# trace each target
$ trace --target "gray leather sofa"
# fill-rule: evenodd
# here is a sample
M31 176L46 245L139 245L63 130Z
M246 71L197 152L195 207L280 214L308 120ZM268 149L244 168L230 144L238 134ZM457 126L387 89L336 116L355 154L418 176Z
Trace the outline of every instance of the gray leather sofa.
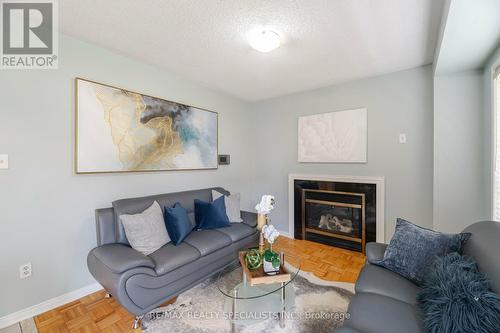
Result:
M90 251L87 260L89 270L96 280L124 307L136 316L135 326L141 316L173 297L192 287L237 260L238 249L256 245L258 236L256 229L257 218L255 213L241 211L243 223L232 223L231 227L209 230L194 231L178 246L169 243L148 256L146 256L130 247L119 219L121 214L133 214L141 212L151 205L155 200L162 206L171 206L178 202L188 211L190 219L194 227L194 199L212 201L211 188L207 189L119 200L112 203L112 208L96 209L97 240L98 246ZM212 188L222 193L229 194L226 190L219 188Z
M378 243L368 243L366 249L367 261L356 283L355 289L356 293L349 306L350 319L345 321L344 326L334 331L336 333L420 333L426 332L423 327L421 314L416 304L416 297L419 287L401 276L386 269L372 264L376 260L382 259L387 245ZM496 293L500 293L500 222L483 221L471 225L463 231L473 233L466 245L463 253L474 258L478 264L480 271L484 272L491 281L492 288Z

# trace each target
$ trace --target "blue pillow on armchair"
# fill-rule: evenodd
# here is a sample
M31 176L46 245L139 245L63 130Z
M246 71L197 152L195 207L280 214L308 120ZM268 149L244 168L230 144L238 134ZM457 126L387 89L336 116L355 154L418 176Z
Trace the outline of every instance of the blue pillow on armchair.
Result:
M228 217L226 211L224 196L222 196L212 202L211 203L196 199L194 200L195 210L195 217L196 225L198 229L212 229L224 227L228 227L231 225Z
M447 234L420 227L403 219L397 218L395 233L386 249L383 260L373 263L384 267L412 281L418 285L421 285L425 271L437 256L443 256L453 252L461 253L463 246L470 236L471 233Z
M192 231L193 227L189 220L187 212L185 208L180 205L180 203L176 203L173 207L165 207L164 216L167 231L172 241L175 245L179 245L189 234Z
M470 257L462 256L455 252L443 257L438 257L426 272L421 290L417 296L418 304L424 315L424 325L429 333L450 333L463 332L486 333L500 332L500 296L491 290L488 278L478 270L476 262Z

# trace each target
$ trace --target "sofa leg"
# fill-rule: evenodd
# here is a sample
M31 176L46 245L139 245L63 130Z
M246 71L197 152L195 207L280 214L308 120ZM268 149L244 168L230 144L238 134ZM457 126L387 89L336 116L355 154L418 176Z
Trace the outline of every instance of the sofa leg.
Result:
M139 316L136 316L133 323L133 327L131 327L135 330L139 328L142 321L143 315Z

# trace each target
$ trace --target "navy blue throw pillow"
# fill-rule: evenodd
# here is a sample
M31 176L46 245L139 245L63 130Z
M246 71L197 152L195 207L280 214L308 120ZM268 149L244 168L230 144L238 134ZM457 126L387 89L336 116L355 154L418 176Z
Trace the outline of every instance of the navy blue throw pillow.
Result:
M491 290L486 276L478 271L476 263L472 258L454 253L437 258L424 276L424 281L421 289L417 297L418 304L424 315L424 325L429 333L456 333L460 332L489 333L500 332L500 296Z
M452 252L457 252L461 253L463 246L470 236L470 233L446 234L420 227L405 220L397 218L395 233L388 246L384 254L384 258L376 264L384 267L420 285L426 270L437 256L443 256Z
M211 203L196 199L194 200L195 208L195 218L196 224L198 229L212 229L224 227L227 227L231 225L227 215L226 210L224 196L222 196L212 202Z
M180 205L180 203L176 203L173 207L165 207L164 213L164 217L167 231L172 241L175 245L179 245L189 234L192 231L193 227L189 220L187 212L185 208Z

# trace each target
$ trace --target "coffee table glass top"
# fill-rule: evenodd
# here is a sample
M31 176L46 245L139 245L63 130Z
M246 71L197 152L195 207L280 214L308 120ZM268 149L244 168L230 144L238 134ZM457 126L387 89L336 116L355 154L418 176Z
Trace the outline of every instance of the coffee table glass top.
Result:
M237 264L229 266L219 273L217 282L218 288L222 294L226 296L224 307L224 312L237 314L231 318L232 323L247 325L266 320L283 311L289 311L295 305L295 292L292 283L298 275L300 271L300 258L284 255L284 268L290 274L290 278L287 282L263 284L255 284L252 286L243 272L244 270L239 261Z
M284 265L282 264L286 270L290 275L290 280L285 283L283 287L281 283L259 284L251 286L247 279L239 262L224 269L218 274L217 285L220 292L229 298L244 299L250 299L268 296L269 295L280 291L284 287L288 286L298 275L300 271L301 261L299 257L284 255ZM255 289L248 293L239 293L235 295L235 288L240 285L247 284L250 288L247 290ZM239 270L242 272L235 272Z

